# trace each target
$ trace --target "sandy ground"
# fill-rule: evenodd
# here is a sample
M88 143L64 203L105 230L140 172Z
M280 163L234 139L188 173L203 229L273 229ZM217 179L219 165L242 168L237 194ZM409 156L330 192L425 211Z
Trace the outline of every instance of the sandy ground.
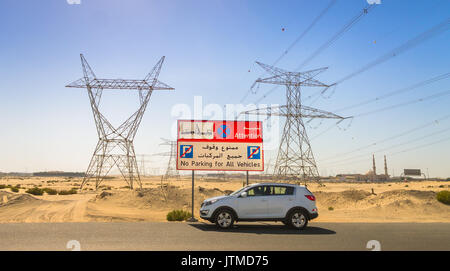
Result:
M30 177L28 178L7 178L0 179L0 184L13 185L20 184L21 188L16 194L8 188L0 190L0 223L25 222L78 222L99 221L103 222L116 221L166 221L166 215L169 211L177 209L191 210L191 178L183 178L176 180L171 180L168 193L163 193L160 187L160 179L156 177L142 178L144 190L140 192L127 189L127 184L119 178L113 178L104 181L99 191L93 191L94 184L89 184L83 192L73 195L49 195L35 196L25 193L26 189L36 186L52 188L58 190L66 190L79 187L81 178L68 178ZM436 193L442 190L450 190L450 182L424 181L411 181L407 182L373 183L326 183L322 186L312 183L307 186L316 195L319 212L319 218L314 221L329 222L450 222L450 206L442 204L436 200ZM243 184L242 180L237 179L227 180L208 180L199 178L196 182L195 193L195 206L197 210L204 199L239 189Z

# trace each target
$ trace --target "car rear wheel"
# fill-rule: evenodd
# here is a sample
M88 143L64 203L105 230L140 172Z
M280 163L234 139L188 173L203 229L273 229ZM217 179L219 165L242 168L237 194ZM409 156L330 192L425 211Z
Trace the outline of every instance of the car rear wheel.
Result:
M308 219L306 214L301 210L296 210L292 211L289 217L289 223L293 228L301 230L305 228L306 227L308 223Z
M219 210L217 214L215 219L215 223L219 228L226 229L231 228L234 223L234 217L231 211L225 209L223 210Z

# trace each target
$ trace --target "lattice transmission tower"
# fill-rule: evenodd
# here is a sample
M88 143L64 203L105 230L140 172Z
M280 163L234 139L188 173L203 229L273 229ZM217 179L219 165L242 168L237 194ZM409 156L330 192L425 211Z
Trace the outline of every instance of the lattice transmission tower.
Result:
M162 138L160 139L164 142L159 145L169 146L171 149L167 152L159 153L153 155L158 156L168 156L169 158L166 170L163 176L163 179L167 179L173 177L179 178L179 173L176 168L177 145L177 141L170 140Z
M304 181L311 179L318 180L319 176L318 170L308 136L305 128L304 119L324 118L331 119L338 119L341 121L345 118L333 113L302 105L301 92L302 87L320 87L327 88L332 87L313 78L328 68L323 68L302 72L291 72L272 66L257 62L256 63L272 76L265 78L258 78L252 86L262 83L280 85L286 86L286 105L256 109L242 112L241 114L252 115L283 116L285 120L283 131L278 151L273 173L275 176Z
M139 172L140 177L147 177L149 173L149 172L147 169L147 164L149 161L147 158L152 156L149 154L136 154L138 166L140 163Z
M153 91L156 90L173 90L175 89L158 80L162 65L164 61L165 57L163 56L144 79L98 79L81 53L81 62L84 77L66 86L74 88L86 88L87 90L99 138L98 142L81 185L80 191L89 180L95 179L95 183L96 189L113 167L117 166L121 174L128 184L131 190L134 188L134 183L138 183L139 187L142 188L133 142L135 136ZM104 89L138 90L140 105L137 111L133 114L118 127L113 127L101 112L99 108L102 95Z
M173 178L179 179L180 177L179 173L176 168L177 145L177 141L170 140L162 138L161 138L164 142L159 144L161 145L170 146L170 150L168 152L158 153L154 155L159 156L168 156L169 158L167 166L165 173L161 176L160 187L160 191L165 200L169 199L168 198L170 187L170 179Z

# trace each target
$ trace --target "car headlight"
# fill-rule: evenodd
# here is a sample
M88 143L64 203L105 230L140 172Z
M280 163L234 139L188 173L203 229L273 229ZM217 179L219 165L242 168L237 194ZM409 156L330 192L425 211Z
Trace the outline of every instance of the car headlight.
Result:
M217 199L213 199L215 200L206 201L204 205L205 206L207 206L215 203L219 200Z

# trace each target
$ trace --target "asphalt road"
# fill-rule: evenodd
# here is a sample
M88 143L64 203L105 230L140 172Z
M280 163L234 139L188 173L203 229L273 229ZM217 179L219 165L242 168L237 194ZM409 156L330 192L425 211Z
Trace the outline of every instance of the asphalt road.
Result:
M0 224L0 250L67 250L67 244L71 239L79 242L81 250L370 250L366 248L368 241L375 240L379 242L382 250L450 250L450 223L320 223L311 222L308 228L302 231L291 230L281 224L271 223L239 223L233 229L226 231L216 229L214 225L206 223L153 223L149 222L129 223L36 223Z

